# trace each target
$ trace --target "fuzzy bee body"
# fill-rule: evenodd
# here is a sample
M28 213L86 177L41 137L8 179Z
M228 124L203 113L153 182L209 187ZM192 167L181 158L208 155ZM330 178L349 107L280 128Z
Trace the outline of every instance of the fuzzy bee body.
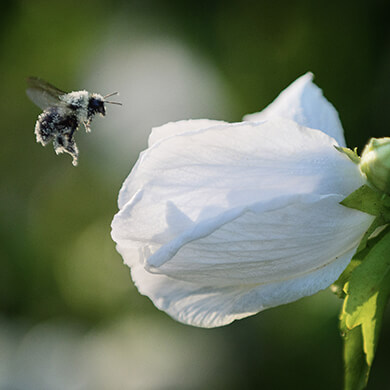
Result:
M56 88L43 80L35 78L28 78L29 87L27 90L27 94L33 102L43 109L36 122L35 129L36 140L44 146L52 141L56 154L67 153L71 155L73 159L72 164L77 166L79 152L73 136L82 123L88 133L90 130L90 124L94 116L99 113L103 116L106 114L105 103L121 104L116 102L105 101L106 97L114 95L115 93L104 96L95 93L91 93L86 90L67 93Z
M78 149L73 136L79 125L79 122L76 115L64 113L62 109L58 107L50 107L42 112L39 116L35 126L36 141L45 146L53 140L54 149L57 154L65 152L70 154L73 158L73 164L76 165L78 156Z

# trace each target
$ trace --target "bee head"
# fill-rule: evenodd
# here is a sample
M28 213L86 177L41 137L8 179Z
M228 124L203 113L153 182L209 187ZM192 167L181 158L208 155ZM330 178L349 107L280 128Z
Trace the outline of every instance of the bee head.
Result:
M101 95L96 94L92 94L89 98L88 103L88 117L92 117L94 115L98 113L102 114L102 116L105 116L106 112L105 110L104 99Z

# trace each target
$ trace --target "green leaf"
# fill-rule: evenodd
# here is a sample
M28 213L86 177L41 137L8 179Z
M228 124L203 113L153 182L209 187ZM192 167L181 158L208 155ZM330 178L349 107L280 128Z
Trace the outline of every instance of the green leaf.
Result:
M370 249L366 247L363 251L360 251L360 254L356 253L347 267L340 276L337 281L332 284L331 289L339 298L344 299L346 295L344 288L345 285L349 280L352 274L356 267L360 265L362 261Z
M365 387L368 379L369 371L369 367L367 364L363 350L363 338L360 326L344 333L343 337L344 339L344 357L345 367L344 390L363 390Z
M349 157L354 163L359 164L360 162L360 158L357 152L357 147L353 150L350 149L345 147L334 146L339 152L343 153Z
M378 216L372 223L369 228L364 235L356 251L356 253L358 253L363 250L368 246L369 246L369 240L371 240L371 247L373 244L372 239L378 236L378 228L382 228L383 231L388 225L385 218L382 216Z
M375 216L382 216L386 221L390 221L390 211L388 207L390 201L388 196L372 188L367 185L363 185L347 197L342 201L340 203L345 206L351 208L356 209Z
M380 232L373 237L371 237L374 232L379 227L387 228L385 224L384 226L382 217L377 217L373 222L363 237L355 254L351 261L347 267L340 276L337 281L333 283L331 287L333 292L340 298L344 299L346 295L344 289L345 284L348 282L355 268L361 264L365 257L374 245L383 237L384 231Z
M341 328L344 333L345 384L345 389L360 389L362 383L366 383L370 369L372 365L379 337L384 311L390 295L390 228L388 227L374 240L374 244L369 245L362 251L355 256L353 260L354 266L351 270L349 280L343 288L346 295L341 315ZM359 348L359 334L361 339ZM355 387L351 387L353 383Z

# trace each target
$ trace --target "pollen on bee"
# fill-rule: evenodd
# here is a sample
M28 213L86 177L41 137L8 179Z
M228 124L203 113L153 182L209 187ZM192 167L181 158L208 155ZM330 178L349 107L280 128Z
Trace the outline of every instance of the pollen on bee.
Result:
M84 90L67 93L55 87L43 80L35 77L28 78L29 87L26 92L30 99L44 111L38 116L35 127L36 140L44 146L52 141L54 148L56 154L65 153L70 154L73 158L72 164L76 166L78 162L78 149L74 139L74 134L78 129L82 122L87 132L90 132L90 124L94 116L98 113L105 117L105 101L102 95Z

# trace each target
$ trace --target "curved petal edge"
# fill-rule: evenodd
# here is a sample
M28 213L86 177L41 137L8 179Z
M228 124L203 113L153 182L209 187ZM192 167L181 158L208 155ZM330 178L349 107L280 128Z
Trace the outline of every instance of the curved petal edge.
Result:
M332 137L336 139L340 146L346 146L344 132L337 112L333 105L324 97L321 89L313 83L313 74L309 72L300 77L284 90L279 95L272 103L260 112L244 116L244 121L264 121L274 117L281 117L293 120L299 124L306 127L320 130Z

